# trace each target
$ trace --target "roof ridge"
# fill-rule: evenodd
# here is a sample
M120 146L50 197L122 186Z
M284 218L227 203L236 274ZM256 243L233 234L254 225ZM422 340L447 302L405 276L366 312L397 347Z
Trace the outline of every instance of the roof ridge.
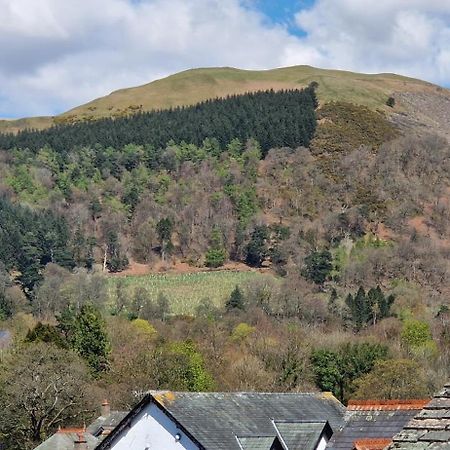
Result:
M225 395L235 395L239 394L254 395L308 395L314 396L321 395L328 392L327 391L321 392L322 391L312 392L288 392L254 391L202 391L198 392L186 391L164 390L150 390L146 393L155 394L167 393L170 392L175 394L198 395L212 395L216 394Z
M388 438L362 438L354 441L354 446L356 450L373 450L384 449L388 445L392 443L392 439Z
M307 420L309 419L301 420L288 419L284 420L278 420L274 418L271 420L275 423L281 423L279 424L288 423L297 424L301 423L310 424L314 423L315 424L323 424L327 423L327 420Z
M68 427L66 428L59 428L57 431L57 433L86 433L86 428L78 427L80 428L74 427Z
M347 410L351 411L366 410L412 410L416 409L420 410L424 408L430 401L430 399L403 399L399 400L350 400L347 406Z
M349 400L348 404L351 405L362 404L360 405L369 404L383 404L381 405L390 404L403 404L420 403L425 401L429 402L430 398L424 399L388 399L384 400L378 399L353 400Z

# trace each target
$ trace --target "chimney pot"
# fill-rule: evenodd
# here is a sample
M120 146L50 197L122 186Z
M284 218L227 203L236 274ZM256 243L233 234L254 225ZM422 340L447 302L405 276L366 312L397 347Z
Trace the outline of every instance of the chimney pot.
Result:
M101 416L104 417L108 417L110 414L110 403L109 405L108 400L105 399L102 404L101 407Z
M74 450L88 450L87 441L84 435L84 433L78 433L77 436L76 440L74 442Z

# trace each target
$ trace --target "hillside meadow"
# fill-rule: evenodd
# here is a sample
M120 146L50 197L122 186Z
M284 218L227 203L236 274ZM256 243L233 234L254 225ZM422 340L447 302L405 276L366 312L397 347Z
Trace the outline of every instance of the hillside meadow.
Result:
M144 287L153 301L162 294L168 299L170 313L174 315L194 315L196 309L204 299L208 299L216 308L223 308L232 291L236 286L243 287L251 281L256 280L278 280L275 276L269 273L262 273L255 271L213 271L207 272L156 274L108 278L108 289L110 301L114 303L117 296L117 283L123 284L129 296L133 296L137 287Z

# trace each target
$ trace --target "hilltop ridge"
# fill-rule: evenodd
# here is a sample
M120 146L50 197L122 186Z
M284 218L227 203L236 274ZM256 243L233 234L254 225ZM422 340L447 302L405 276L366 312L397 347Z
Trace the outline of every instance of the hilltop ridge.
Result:
M228 67L189 69L140 86L121 89L53 117L36 117L13 120L0 120L0 132L15 132L27 128L43 129L58 123L68 123L105 117L118 117L142 111L148 111L195 104L204 100L235 94L271 89L276 90L302 88L315 80L319 85L317 93L320 102L343 101L366 106L374 110L378 109L389 113L392 109L385 105L387 98L396 93L403 93L429 95L450 98L450 91L427 82L394 74L385 73L379 74L364 74L338 70L320 69L309 66L294 66L267 70L246 70ZM401 113L404 107L399 103L396 109ZM411 106L407 103L406 110Z

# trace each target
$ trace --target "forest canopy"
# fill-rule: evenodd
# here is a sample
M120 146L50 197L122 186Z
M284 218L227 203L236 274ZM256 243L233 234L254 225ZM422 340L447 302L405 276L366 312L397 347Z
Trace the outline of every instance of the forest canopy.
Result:
M231 96L221 99L210 100L191 106L153 112L142 113L116 119L110 118L67 125L58 125L42 131L27 130L14 134L0 135L0 149L24 148L37 151L47 145L59 152L65 152L76 146L91 146L98 144L117 148L129 144L150 145L157 149L162 148L170 141L176 143L187 142L198 146L207 138L215 138L222 147L226 146L231 140L236 138L242 141L253 138L259 142L264 153L274 147L289 147L308 146L314 134L316 126L315 110L317 103L314 84L302 90L268 91Z

